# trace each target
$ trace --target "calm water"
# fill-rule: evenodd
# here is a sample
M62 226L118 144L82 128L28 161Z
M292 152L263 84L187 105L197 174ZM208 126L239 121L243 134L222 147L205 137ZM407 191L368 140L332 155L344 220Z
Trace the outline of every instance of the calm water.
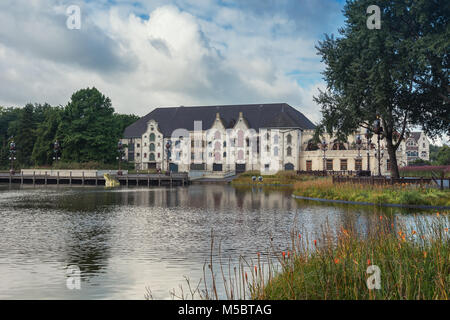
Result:
M281 249L286 248L289 242L289 232L295 224L315 233L327 221L334 229L354 222L362 232L370 227L371 218L379 214L375 208L320 205L291 199L289 191L265 192L259 188L239 190L230 186L216 185L204 185L175 188L138 188L107 190L103 188L85 187L64 188L60 187L11 187L3 185L0 189L0 299L144 299L146 285L150 287L155 299L170 299L169 291L184 283L184 276L188 276L194 282L201 278L204 261L209 258L212 228L216 236L216 243L221 242L222 256L236 258L241 255L251 257L270 248L272 236L274 246ZM81 290L69 290L66 286L66 267L74 264L81 269ZM394 219L411 217L406 214L390 209Z

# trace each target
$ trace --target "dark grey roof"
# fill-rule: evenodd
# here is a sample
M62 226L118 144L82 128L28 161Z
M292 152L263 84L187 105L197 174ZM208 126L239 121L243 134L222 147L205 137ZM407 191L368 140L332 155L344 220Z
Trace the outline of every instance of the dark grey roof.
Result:
M148 121L152 119L158 122L159 128L162 132L164 136L170 136L175 129L183 128L189 131L194 131L194 121L202 121L202 126L203 130L209 129L212 125L218 112L226 128L232 128L236 122L239 116L239 112L243 112L243 116L248 123L249 127L256 130L263 128L289 128L314 129L315 125L300 112L284 102L276 104L227 105L217 106L202 106L162 108L157 108L148 114L126 128L124 134L125 138L141 137L146 130Z
M420 137L421 133L421 132L410 132L408 139L409 138L413 138L417 143Z

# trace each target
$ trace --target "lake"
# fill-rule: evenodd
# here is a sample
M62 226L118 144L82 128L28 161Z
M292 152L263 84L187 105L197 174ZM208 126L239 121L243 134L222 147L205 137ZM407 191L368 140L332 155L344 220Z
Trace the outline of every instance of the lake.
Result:
M155 299L169 299L171 290L186 285L184 275L196 283L202 277L204 262L210 258L211 234L213 229L216 244L221 243L221 256L237 261L240 255L254 258L258 252L267 252L271 247L282 250L288 247L292 228L297 225L312 233L319 232L322 225L326 222L337 231L343 225L355 224L362 233L369 228L372 219L380 214L380 209L368 206L326 205L292 199L290 190L269 191L258 188L236 188L226 185L196 185L174 188L132 188L108 189L101 187L62 187L53 186L41 187L0 185L0 299L143 299L148 286ZM66 284L68 266L77 266L81 273L80 289L69 290ZM389 208L382 212L396 219L411 219L410 212ZM214 258L219 253L214 249Z

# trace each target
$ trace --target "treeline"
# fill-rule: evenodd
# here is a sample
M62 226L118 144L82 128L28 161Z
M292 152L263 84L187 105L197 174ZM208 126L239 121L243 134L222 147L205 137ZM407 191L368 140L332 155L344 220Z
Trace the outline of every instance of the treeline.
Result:
M54 163L54 143L57 139L61 147L59 154L61 163L88 163L111 164L116 163L118 154L117 144L127 126L136 121L138 117L134 115L116 114L110 100L95 88L87 88L75 92L66 106L51 106L47 104L27 104L24 108L12 107L0 107L0 167L4 169L9 168L10 142L14 140L16 147L16 154L15 167L26 167L49 166Z

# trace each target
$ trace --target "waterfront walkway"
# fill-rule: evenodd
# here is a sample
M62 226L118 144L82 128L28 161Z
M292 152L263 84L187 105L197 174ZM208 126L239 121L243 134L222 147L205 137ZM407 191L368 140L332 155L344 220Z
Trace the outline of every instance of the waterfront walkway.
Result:
M0 183L19 184L46 185L105 185L105 178L102 176L87 176L83 173L74 175L70 171L68 175L54 175L37 173L29 174L18 173L13 175L6 173L0 173ZM115 178L124 186L183 186L190 183L189 178L187 173L171 173L170 175L162 174L135 174L111 175Z

